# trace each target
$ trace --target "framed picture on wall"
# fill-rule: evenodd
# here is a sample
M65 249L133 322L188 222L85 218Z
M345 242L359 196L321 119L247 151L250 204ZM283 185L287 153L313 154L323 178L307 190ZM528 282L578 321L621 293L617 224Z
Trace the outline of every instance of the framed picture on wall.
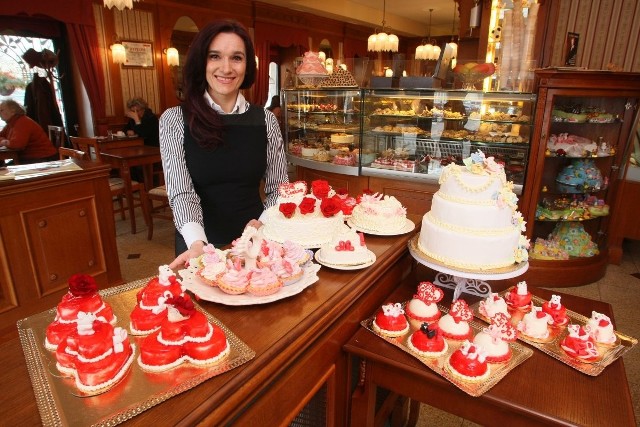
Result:
M128 67L138 67L153 68L153 50L152 43L148 42L140 42L122 41L123 46L125 47L126 57L126 61L121 65Z
M565 59L565 66L576 66L576 59L577 55L579 38L579 33L569 32L567 34L566 46L565 51L566 52Z

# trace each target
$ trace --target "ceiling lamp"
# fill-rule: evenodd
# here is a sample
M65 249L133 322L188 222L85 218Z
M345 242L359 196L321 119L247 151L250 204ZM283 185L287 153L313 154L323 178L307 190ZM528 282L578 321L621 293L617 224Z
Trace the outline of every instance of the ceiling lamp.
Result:
M424 44L419 45L416 49L415 54L415 59L420 60L436 60L440 57L441 48L438 46L436 41L434 39L434 45L431 44L430 31L431 33L431 25L432 13L433 9L429 9L430 14L429 19L429 30L428 35L426 40L422 40Z
M386 0L383 0L383 12L382 27L380 32L375 31L368 39L368 51L379 52L387 51L394 52L398 51L399 40L396 35L391 33L389 34L385 33L385 28Z
M455 42L455 26L456 8L456 4L454 0L453 16L452 29L452 35L451 42L447 43L446 47L450 48L452 54L451 57L452 58L451 63L452 68L455 68L457 61L458 50L458 46Z
M110 47L112 54L112 59L115 64L124 64L126 61L126 51L124 46L120 43L116 43L110 46Z
M111 9L112 7L116 7L117 9L121 11L125 9L125 8L132 9L133 7L133 2L137 2L140 0L103 0L104 7Z

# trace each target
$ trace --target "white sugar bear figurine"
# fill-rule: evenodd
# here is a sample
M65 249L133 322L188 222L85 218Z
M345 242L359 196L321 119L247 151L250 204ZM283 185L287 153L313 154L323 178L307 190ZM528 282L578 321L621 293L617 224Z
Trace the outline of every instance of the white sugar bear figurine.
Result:
M558 295L552 295L552 296L549 301L549 305L554 308L560 308L561 304L561 297Z
M587 330L596 342L604 344L610 344L616 342L616 336L610 318L604 314L594 311L593 311L591 317L587 323Z

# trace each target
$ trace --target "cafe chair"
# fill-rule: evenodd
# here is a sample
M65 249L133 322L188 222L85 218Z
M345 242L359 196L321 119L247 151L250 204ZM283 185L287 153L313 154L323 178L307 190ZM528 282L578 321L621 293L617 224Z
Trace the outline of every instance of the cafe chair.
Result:
M71 148L63 147L59 147L58 150L59 154L59 158L62 160L71 158L78 159L88 159L86 152Z
M128 207L124 202L126 199L126 191L124 181L121 177L109 177L109 185L113 198L117 203L117 207L114 207L114 214L120 214L121 219L125 221ZM99 144L95 138L83 137L69 137L73 149L85 152L92 160L102 161ZM149 201L143 183L133 180L131 181L132 191L134 196L133 207L141 207L147 227L151 227L151 220L149 210Z
M48 125L48 134L49 138L55 147L57 148L65 146L65 131L62 126L58 126Z
M148 193L150 219L148 229L148 240L151 240L153 235L153 219L156 218L173 221L173 216L170 207L165 185L161 185L153 188Z

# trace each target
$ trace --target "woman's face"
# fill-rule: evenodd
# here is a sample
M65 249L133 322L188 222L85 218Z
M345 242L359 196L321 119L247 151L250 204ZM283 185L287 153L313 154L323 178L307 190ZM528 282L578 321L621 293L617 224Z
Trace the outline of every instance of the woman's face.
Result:
M224 111L229 112L234 105L241 86L244 80L246 69L246 50L243 40L237 35L233 33L219 33L211 42L209 47L206 68L206 78L208 85L208 93L216 103L222 107Z
M4 122L8 122L9 119L14 115L14 111L11 109L6 105L0 105L0 117Z

